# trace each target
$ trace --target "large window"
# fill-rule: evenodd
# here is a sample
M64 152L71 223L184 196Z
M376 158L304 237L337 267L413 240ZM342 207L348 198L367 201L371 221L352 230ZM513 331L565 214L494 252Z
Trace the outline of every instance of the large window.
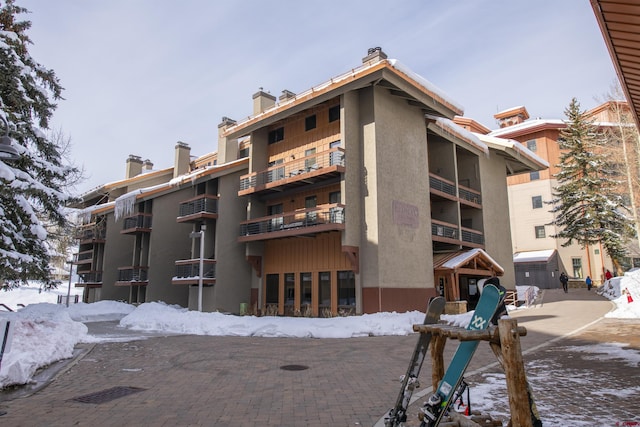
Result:
M355 307L355 276L353 271L338 271L338 303L339 307L348 308Z
M266 301L265 301L267 305L274 304L278 304L279 296L279 274L268 274L266 278L266 289L265 294Z
M533 196L532 199L532 205L533 209L537 209L542 208L543 204L542 203L542 197L540 196Z
M312 273L308 272L300 273L300 285L301 305L301 310L303 305L310 305L312 300Z
M581 258L572 258L573 276L574 277L578 278L582 278L583 277L582 268L582 262Z
M325 309L330 309L331 303L331 272L319 272L318 275L319 282L318 291L318 296L319 306L320 310ZM322 312L319 313L322 315Z
M271 144L281 141L284 139L284 127L280 127L269 132L268 135L268 143Z
M293 307L294 303L295 295L295 277L294 273L285 273L284 277L285 281L285 306Z
M541 238L545 238L546 236L545 231L545 227L543 226L535 226L535 234L536 238L540 239Z

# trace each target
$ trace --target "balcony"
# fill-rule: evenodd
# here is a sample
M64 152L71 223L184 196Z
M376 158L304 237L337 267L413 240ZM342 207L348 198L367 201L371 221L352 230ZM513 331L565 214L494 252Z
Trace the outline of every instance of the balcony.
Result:
M92 222L91 224L87 224L77 227L74 234L74 238L80 241L80 244L89 243L104 243L106 236L106 228L104 223L97 224Z
M144 213L140 213L123 218L123 228L120 233L123 234L131 234L150 233L152 229L152 214Z
M148 285L148 267L138 266L130 266L126 267L118 267L118 278L114 286Z
M91 249L92 250L87 250L83 251L73 254L73 259L72 263L76 265L89 264L93 263L93 254L95 252Z
M74 285L77 287L98 287L102 286L102 271L87 271L85 272L78 272L79 280L81 280Z
M200 259L189 259L187 260L179 260L175 262L175 274L172 280L172 284L182 285L183 284L190 285L195 284L199 284L200 272L199 267ZM216 280L216 260L210 259L203 259L203 284L208 285L215 284Z
M432 240L436 242L455 245L459 246L484 248L484 237L482 232L464 227L458 227L457 225L433 219L431 221L431 228Z
M305 185L337 177L345 171L344 162L345 157L344 148L336 147L326 151L272 166L265 170L248 174L240 177L240 187L239 196L247 195L259 192L274 192Z
M179 204L179 214L175 221L180 223L187 222L193 222L211 219L216 219L218 216L218 198L219 197L207 194L202 194Z
M344 230L345 226L344 221L344 205L338 204L328 204L312 208L303 209L241 222L240 227L240 235L237 241L244 242L307 235L323 232L339 230Z
M429 176L430 192L437 199L445 199L455 201L460 201L461 203L472 207L481 208L482 202L481 193L475 190L458 184L457 193L456 192L456 184L430 172Z

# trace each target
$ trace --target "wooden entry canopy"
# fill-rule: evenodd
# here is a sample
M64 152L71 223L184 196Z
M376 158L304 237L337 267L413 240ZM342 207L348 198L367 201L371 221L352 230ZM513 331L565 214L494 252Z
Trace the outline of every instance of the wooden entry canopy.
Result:
M462 251L447 253L434 254L433 258L434 264L434 274L436 286L442 283L444 284L444 294L446 301L460 301L460 295L459 278L462 274L466 276L485 277L502 276L505 270L490 256L482 249L476 248L468 251Z

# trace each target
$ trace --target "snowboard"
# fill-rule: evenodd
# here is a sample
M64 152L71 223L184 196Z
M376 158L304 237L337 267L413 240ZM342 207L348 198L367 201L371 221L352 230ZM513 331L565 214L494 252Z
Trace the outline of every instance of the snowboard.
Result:
M385 427L395 427L405 422L407 417L406 412L408 407L414 390L419 387L418 377L424 360L426 356L431 337L431 333L421 333L419 337L407 370L405 375L401 379L402 384L394 408L390 409L385 419ZM444 310L446 300L442 297L436 297L430 301L423 324L432 324L437 323Z
M438 425L452 402L452 397L460 385L465 371L469 364L474 353L480 341L463 341L459 345L436 391L429 399L421 410L423 417L420 427L434 427ZM467 328L469 330L484 330L488 328L491 320L503 297L495 285L485 285L483 289L475 311Z

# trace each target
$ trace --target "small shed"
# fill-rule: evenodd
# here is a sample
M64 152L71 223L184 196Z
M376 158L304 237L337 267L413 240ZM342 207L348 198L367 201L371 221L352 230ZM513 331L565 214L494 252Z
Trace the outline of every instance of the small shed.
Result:
M561 267L557 250L553 249L521 252L514 254L514 263L516 284L520 286L536 286L541 289L560 288L559 276Z

